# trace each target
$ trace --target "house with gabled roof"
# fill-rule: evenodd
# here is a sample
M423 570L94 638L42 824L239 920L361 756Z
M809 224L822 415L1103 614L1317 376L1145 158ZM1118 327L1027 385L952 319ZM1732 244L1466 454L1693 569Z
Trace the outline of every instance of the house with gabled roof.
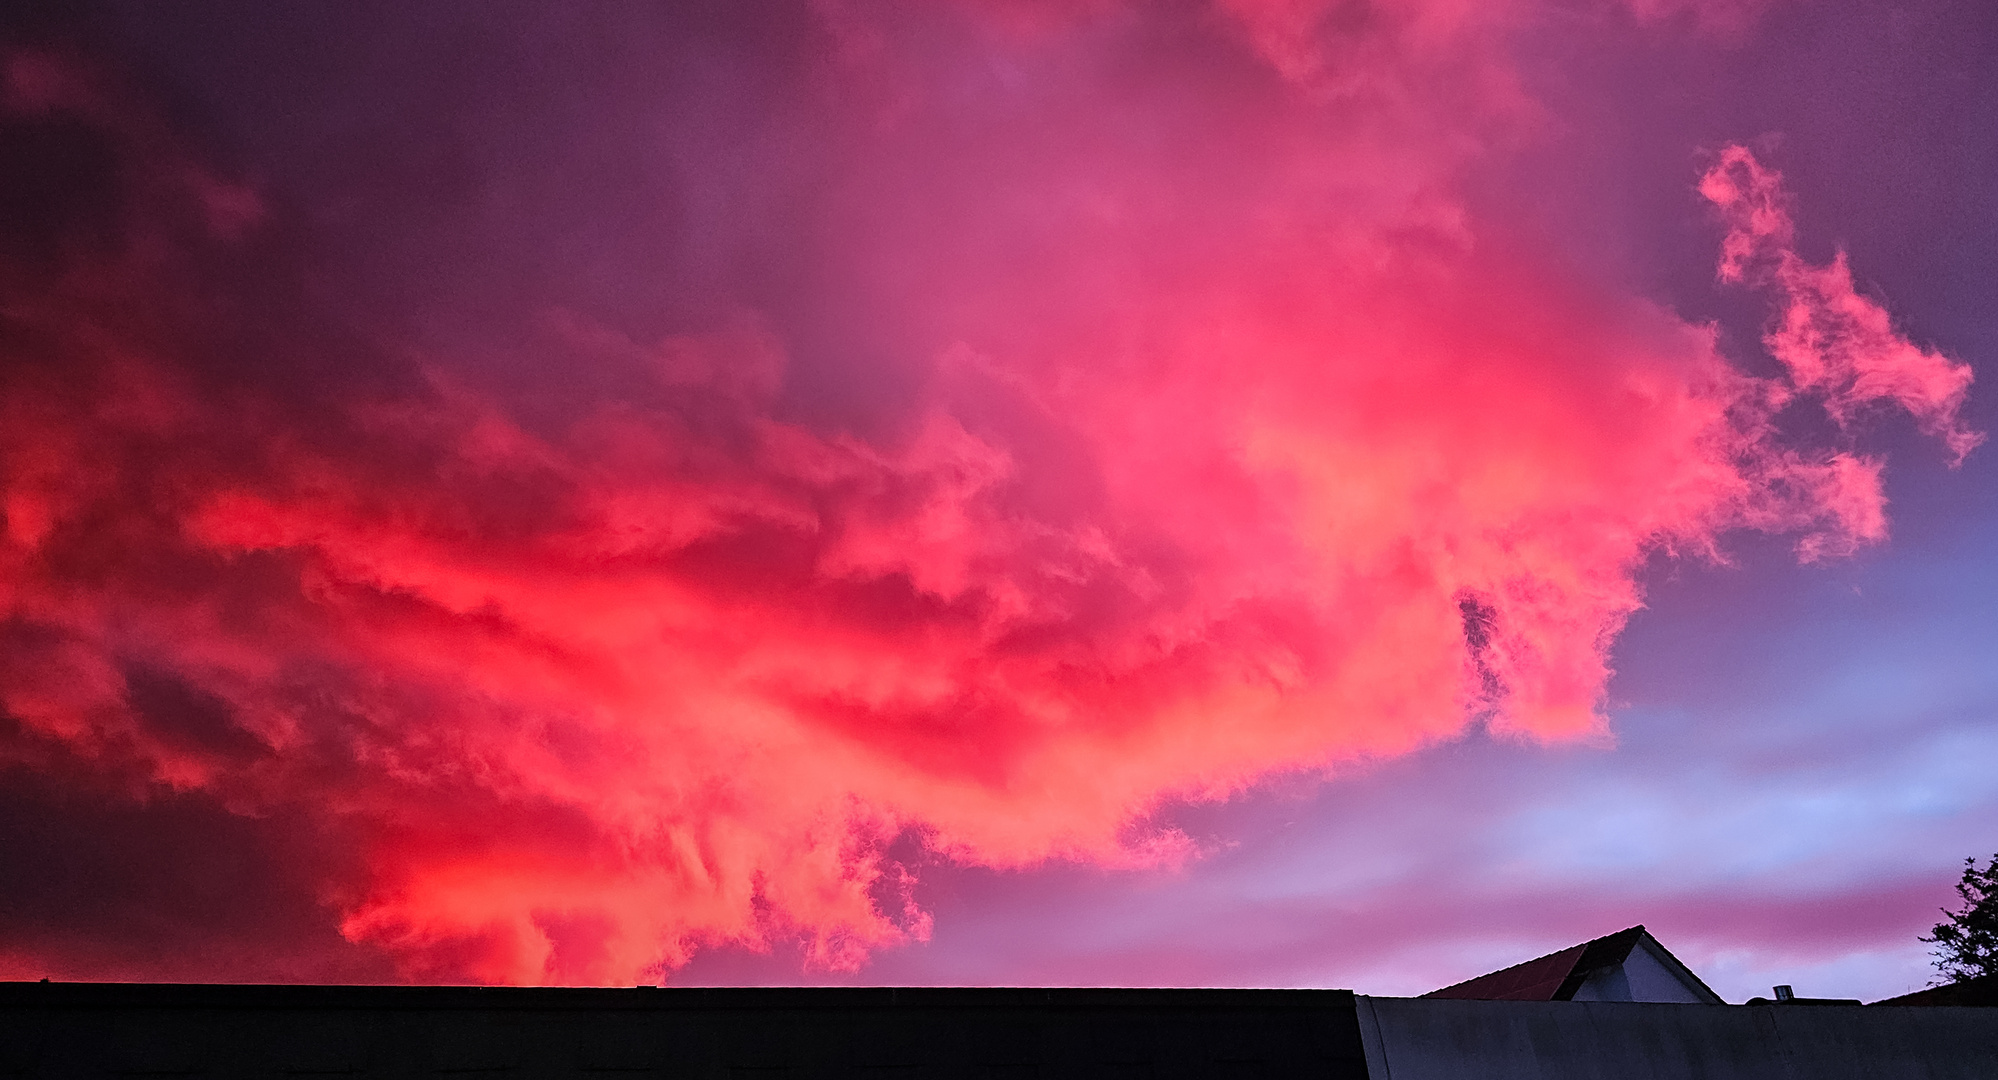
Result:
M1525 1001L1601 1001L1703 1004L1724 1004L1723 1000L1640 924L1630 928L1421 995L1433 999Z

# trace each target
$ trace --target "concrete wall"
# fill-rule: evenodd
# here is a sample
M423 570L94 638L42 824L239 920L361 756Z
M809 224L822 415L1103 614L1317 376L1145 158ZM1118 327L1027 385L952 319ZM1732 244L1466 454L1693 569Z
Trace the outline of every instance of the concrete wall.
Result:
M1357 1007L1372 1080L1872 1080L1998 1080L1998 1009L1853 1006L1743 1006L1610 1002L1512 1002L1359 997Z

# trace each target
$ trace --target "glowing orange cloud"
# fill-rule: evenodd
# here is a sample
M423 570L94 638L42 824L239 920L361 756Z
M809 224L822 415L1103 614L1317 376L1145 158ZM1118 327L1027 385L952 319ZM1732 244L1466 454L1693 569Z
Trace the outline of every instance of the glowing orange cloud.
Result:
M1056 856L1127 865L1182 858L1186 842L1141 825L1163 798L1220 798L1278 770L1323 770L1453 737L1474 721L1537 739L1601 738L1609 643L1641 599L1633 574L1654 551L1713 553L1730 529L1794 532L1811 558L1884 536L1878 461L1780 442L1771 418L1792 398L1815 395L1841 424L1869 401L1906 406L1960 458L1978 439L1956 420L1969 370L1901 339L1839 263L1813 268L1794 256L1775 175L1731 148L1701 188L1728 216L1722 274L1769 285L1780 314L1770 342L1790 381L1751 379L1717 352L1712 330L1574 280L1547 257L1488 244L1447 185L1461 152L1440 135L1400 141L1366 122L1307 138L1350 100L1326 88L1310 5L1229 4L1282 78L1254 90L1284 109L1216 133L1260 154L1253 167L1105 160L1054 125L1007 214L1057 246L1019 252L1002 229L952 242L891 233L878 253L941 268L906 303L952 331L898 426L865 436L800 419L780 407L793 347L759 314L650 341L564 314L545 324L575 362L644 368L646 393L535 426L506 397L429 364L288 396L252 375L215 376L198 332L212 317L191 256L239 252L255 225L201 171L152 169L130 198L158 221L199 220L198 237L147 224L119 250L9 281L10 354L0 392L0 596L10 629L0 703L26 734L10 756L106 780L205 793L240 814L304 811L354 838L359 871L325 886L346 936L391 948L412 978L622 982L677 966L699 947L802 934L816 963L842 967L929 929L883 846L904 833L960 861L1017 866ZM915 139L889 147L959 197L948 147ZM1380 46L1419 50L1429 21L1382 28Z

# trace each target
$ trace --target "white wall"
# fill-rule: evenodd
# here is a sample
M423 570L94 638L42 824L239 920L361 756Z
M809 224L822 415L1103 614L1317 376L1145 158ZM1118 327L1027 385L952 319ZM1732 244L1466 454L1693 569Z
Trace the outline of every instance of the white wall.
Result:
M1649 939L1641 939L1622 965L1598 971L1579 988L1573 999L1577 1001L1613 1001L1698 1004L1706 1001L1696 988L1684 982L1668 963L1655 954Z

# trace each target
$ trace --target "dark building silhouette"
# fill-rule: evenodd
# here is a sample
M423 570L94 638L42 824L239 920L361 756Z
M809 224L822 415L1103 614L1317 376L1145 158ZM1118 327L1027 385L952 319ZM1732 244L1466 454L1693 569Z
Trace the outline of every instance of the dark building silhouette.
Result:
M794 1077L906 1078L1181 1077L1309 1076L1337 1080L1368 1077L1352 992L1335 990L802 988L773 989L210 986L15 983L0 985L0 1076L515 1077L684 1077L777 1080Z
M1744 1006L1728 1006L1639 926L1415 998L1370 997L1339 990L904 988L617 989L0 983L0 1080L63 1078L285 1077L342 1080L382 1077L479 1080L573 1077L603 1080L858 1078L1010 1080L1228 1078L1313 1078L1317 1080L1548 1080L1998 1080L1998 1014L1988 979L1867 1005L1790 997Z
M1529 1001L1358 997L1371 1076L1379 1080L1987 1080L1998 1077L1998 1010L1964 1007L1721 1005L1583 1001Z

